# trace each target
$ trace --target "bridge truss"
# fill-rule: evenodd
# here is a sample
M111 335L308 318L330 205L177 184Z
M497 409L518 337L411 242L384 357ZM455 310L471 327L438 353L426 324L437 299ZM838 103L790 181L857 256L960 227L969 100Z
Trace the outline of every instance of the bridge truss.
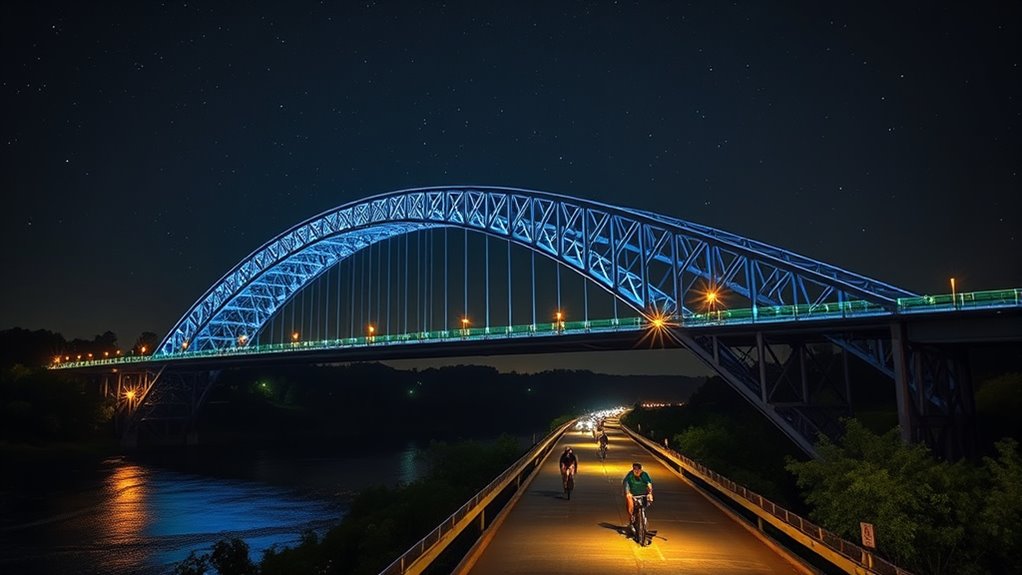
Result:
M896 379L905 434L923 438L935 409L944 420L932 424L943 430L948 421L972 414L964 395L972 392L960 369L928 371L896 326L900 300L916 294L774 246L673 217L542 192L497 187L443 187L397 191L353 202L322 213L285 230L243 259L207 290L170 330L153 359L173 360L235 350L266 341L282 312L306 288L324 277L329 285L331 271L365 253L381 262L384 243L389 267L391 242L403 237L443 229L445 248L449 230L465 232L465 308L469 295L468 234L481 235L507 243L508 334L512 333L511 245L526 249L534 260L537 253L556 264L559 309L562 269L572 271L613 298L615 318L619 301L643 321L687 347L811 455L817 434L837 435L839 417L850 415L851 381L833 377L833 368L818 368L821 344L843 351L838 357L828 353L825 360L847 362L850 353ZM831 324L781 338L758 326L768 325L778 308L788 310L785 320L811 324L814 317L892 318L890 330L858 332ZM748 310L750 322L738 335L725 336L703 329L731 309ZM536 274L532 274L532 329L536 329ZM487 330L490 323L489 274L485 286ZM365 344L382 331L371 324ZM490 274L490 242L486 242L486 269ZM444 322L450 323L444 284ZM588 320L589 291L585 292L585 315ZM350 284L354 287L358 270L353 268ZM388 266L388 314L391 284ZM384 281L377 273L377 291Z

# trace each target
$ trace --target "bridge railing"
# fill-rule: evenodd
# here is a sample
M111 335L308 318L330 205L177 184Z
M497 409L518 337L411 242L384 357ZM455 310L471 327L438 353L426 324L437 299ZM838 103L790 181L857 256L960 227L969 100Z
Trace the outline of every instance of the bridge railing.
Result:
M837 318L864 317L888 315L903 315L973 309L1019 307L1022 303L1022 287L1012 289L959 293L932 296L928 295L908 298L899 298L894 312L877 303L861 300L807 304L772 306L758 306L751 308L722 309L699 312L683 318L682 323L688 327L727 323L735 324L764 323Z
M910 298L902 298L898 299L899 310L903 313L920 313L961 309L1019 306L1022 301L1022 287L1008 290L969 292L931 296L927 295Z
M520 325L464 328L319 340L262 344L249 343L221 348L198 350L183 350L157 356L130 356L82 361L58 361L49 366L54 369L121 365L159 361L187 360L199 358L282 353L306 350L337 349L383 345L398 345L484 340L492 338L511 338L646 330L656 323L645 316L579 321L559 321ZM668 324L696 329L707 326L778 323L794 321L882 316L911 315L965 310L1022 307L1022 288L900 298L894 312L876 303L862 300L812 304L788 305L714 310L688 314L682 317L665 318Z
M886 575L913 575L909 572L891 563L856 544L848 541L792 512L747 488L723 476L674 450L657 443L622 424L621 428L641 445L670 464L678 471L696 478L718 494L754 514L760 522L765 521L798 543L809 552L814 553L826 561L848 573Z
M643 330L649 325L643 317L620 318L567 322L554 322L509 326L474 327L395 334L371 335L357 337L262 344L246 344L222 348L174 352L157 356L131 356L83 361L67 361L51 365L50 368L67 368L101 366L113 366L154 361L170 361L202 358L284 353L288 352L425 343L435 343L528 337Z
M411 573L420 573L430 565L448 545L480 516L486 506L514 482L520 487L523 478L534 472L560 438L576 421L572 420L553 431L439 525L384 569L379 575L403 575Z

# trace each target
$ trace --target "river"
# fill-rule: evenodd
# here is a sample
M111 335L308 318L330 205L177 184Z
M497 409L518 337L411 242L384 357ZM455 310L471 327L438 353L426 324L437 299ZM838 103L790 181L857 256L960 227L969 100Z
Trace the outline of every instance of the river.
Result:
M154 575L168 573L192 551L207 552L223 537L239 537L249 544L253 561L258 561L269 546L294 544L306 529L322 531L340 521L352 493L385 479L388 485L416 480L423 471L414 443L367 452L312 453L217 450L180 450L142 457L120 456L68 464L56 462L6 470L0 497L0 573L15 575L42 573L75 575L110 574Z

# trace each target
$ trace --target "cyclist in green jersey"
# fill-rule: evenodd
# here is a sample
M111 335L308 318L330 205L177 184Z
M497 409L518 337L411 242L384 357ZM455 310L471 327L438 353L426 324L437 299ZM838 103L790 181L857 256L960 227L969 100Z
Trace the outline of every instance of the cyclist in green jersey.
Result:
M648 473L642 470L642 464L638 462L634 462L631 470L624 478L623 483L628 515L631 519L633 511L633 496L642 495L648 495L648 502L652 504L653 498L653 486L652 481Z

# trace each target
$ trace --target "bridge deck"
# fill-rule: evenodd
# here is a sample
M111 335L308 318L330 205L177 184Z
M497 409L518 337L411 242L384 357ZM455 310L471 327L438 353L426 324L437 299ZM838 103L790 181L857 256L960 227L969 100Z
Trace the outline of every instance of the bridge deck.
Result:
M589 575L639 573L643 574L676 573L739 575L806 573L732 519L671 470L658 462L618 429L607 430L611 441L606 462L599 462L597 450L590 434L572 431L565 435L484 550L467 572L475 575L573 573ZM622 480L634 461L641 461L653 480L655 501L649 512L650 528L658 531L651 545L643 548L626 536L627 515L622 496ZM571 500L563 499L557 460L565 445L572 445L579 459L579 474Z

